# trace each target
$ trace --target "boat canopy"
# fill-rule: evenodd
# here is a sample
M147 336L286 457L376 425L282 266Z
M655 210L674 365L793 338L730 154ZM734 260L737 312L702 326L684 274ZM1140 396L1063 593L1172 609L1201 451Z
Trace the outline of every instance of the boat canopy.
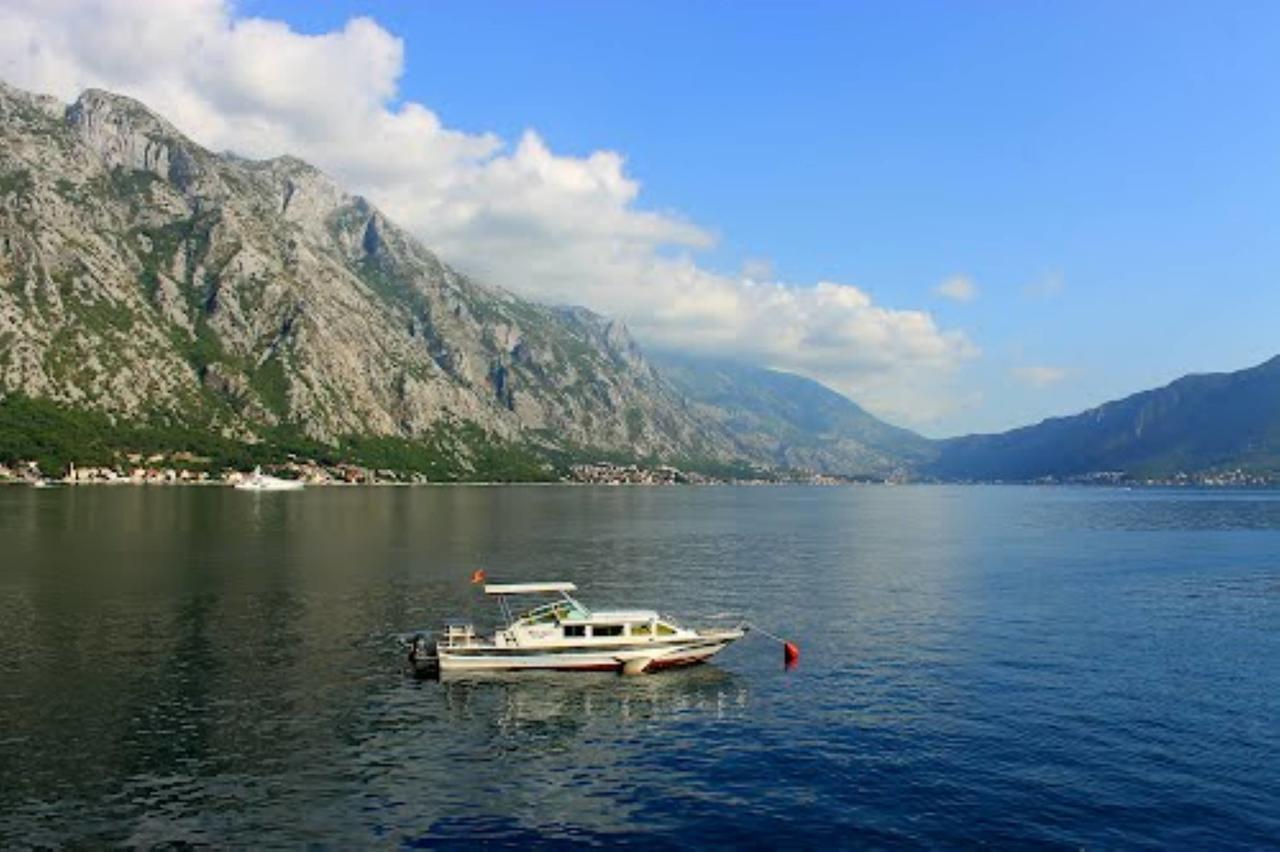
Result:
M485 593L489 595L510 595L533 594L564 593L576 591L576 585L570 582L551 582L547 583L493 584L486 584L484 588Z

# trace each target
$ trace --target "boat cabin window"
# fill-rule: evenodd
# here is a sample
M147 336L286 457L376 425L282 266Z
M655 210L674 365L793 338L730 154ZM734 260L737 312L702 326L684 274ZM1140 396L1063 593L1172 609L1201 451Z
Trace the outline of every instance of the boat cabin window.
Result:
M646 624L640 624L632 625L630 629L630 635L635 636L649 636L651 633L651 628L649 624L645 623Z
M676 629L668 624L658 621L656 629L657 634L661 636L668 636L676 633Z
M563 629L565 637L585 637L586 633L586 627L583 625L566 625Z
M592 635L595 637L608 637L621 636L623 633L623 625L595 625L592 629Z

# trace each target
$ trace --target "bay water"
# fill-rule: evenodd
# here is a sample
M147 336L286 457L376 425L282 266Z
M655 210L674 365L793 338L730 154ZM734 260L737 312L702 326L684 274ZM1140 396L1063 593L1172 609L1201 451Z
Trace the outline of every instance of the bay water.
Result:
M205 844L238 847L612 844L646 846L1002 846L1243 848L1280 844L1280 496L1274 492L951 486L593 488L564 486L333 488L253 495L220 487L99 487L0 489L0 846ZM695 623L699 615L737 613L801 646L800 666L786 671L779 646L756 632L705 666L632 678L603 674L529 675L439 682L411 677L395 635L460 614L492 626L498 612L468 580L481 567L492 581L573 580L587 605L651 607Z

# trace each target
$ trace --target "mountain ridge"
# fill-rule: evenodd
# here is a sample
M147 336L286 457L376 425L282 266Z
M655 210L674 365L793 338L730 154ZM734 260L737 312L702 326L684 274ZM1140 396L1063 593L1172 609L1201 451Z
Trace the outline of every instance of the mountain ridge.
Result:
M547 306L460 274L372 205L295 156L258 160L209 152L137 100L91 88L70 105L0 83L0 390L131 422L200 430L230 440L254 442L286 435L331 448L353 438L435 443L465 431L470 437L454 448L464 457L484 452L478 443L528 446L541 453L751 464L847 476L966 480L1068 478L1103 471L1147 476L1241 465L1280 473L1280 356L1237 372L1193 375L1086 410L1001 433L932 440L884 423L845 397L807 378L722 360L642 351L621 323L580 307Z
M1043 477L1071 477L1091 473L1112 472L1135 476L1165 476L1178 473L1205 472L1228 467L1243 467L1266 472L1280 472L1280 354L1254 366L1230 372L1189 374L1160 387L1141 391L1073 415L1052 418L1002 433L964 436L940 441L938 458L924 469L930 475L946 479L1029 479Z
M874 477L903 476L937 456L932 442L915 433L883 422L846 397L816 381L800 376L723 359L663 351L651 353L650 359L675 387L706 415L718 421L757 457L767 458L780 467L851 477Z

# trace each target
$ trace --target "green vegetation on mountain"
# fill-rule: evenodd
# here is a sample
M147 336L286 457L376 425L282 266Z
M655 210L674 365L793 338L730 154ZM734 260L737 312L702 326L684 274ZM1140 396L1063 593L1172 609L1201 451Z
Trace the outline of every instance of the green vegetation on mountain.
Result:
M126 466L129 455L182 457L183 468L216 472L303 461L326 465L346 464L374 470L389 470L398 475L417 474L431 482L508 481L543 481L557 478L561 471L546 454L537 449L496 438L469 424L440 428L415 441L383 436L348 436L335 443L320 442L288 429L276 429L256 442L239 441L182 424L150 423L118 423L101 413L16 394L0 399L0 464L10 465L33 460L45 475L61 475L71 465Z

